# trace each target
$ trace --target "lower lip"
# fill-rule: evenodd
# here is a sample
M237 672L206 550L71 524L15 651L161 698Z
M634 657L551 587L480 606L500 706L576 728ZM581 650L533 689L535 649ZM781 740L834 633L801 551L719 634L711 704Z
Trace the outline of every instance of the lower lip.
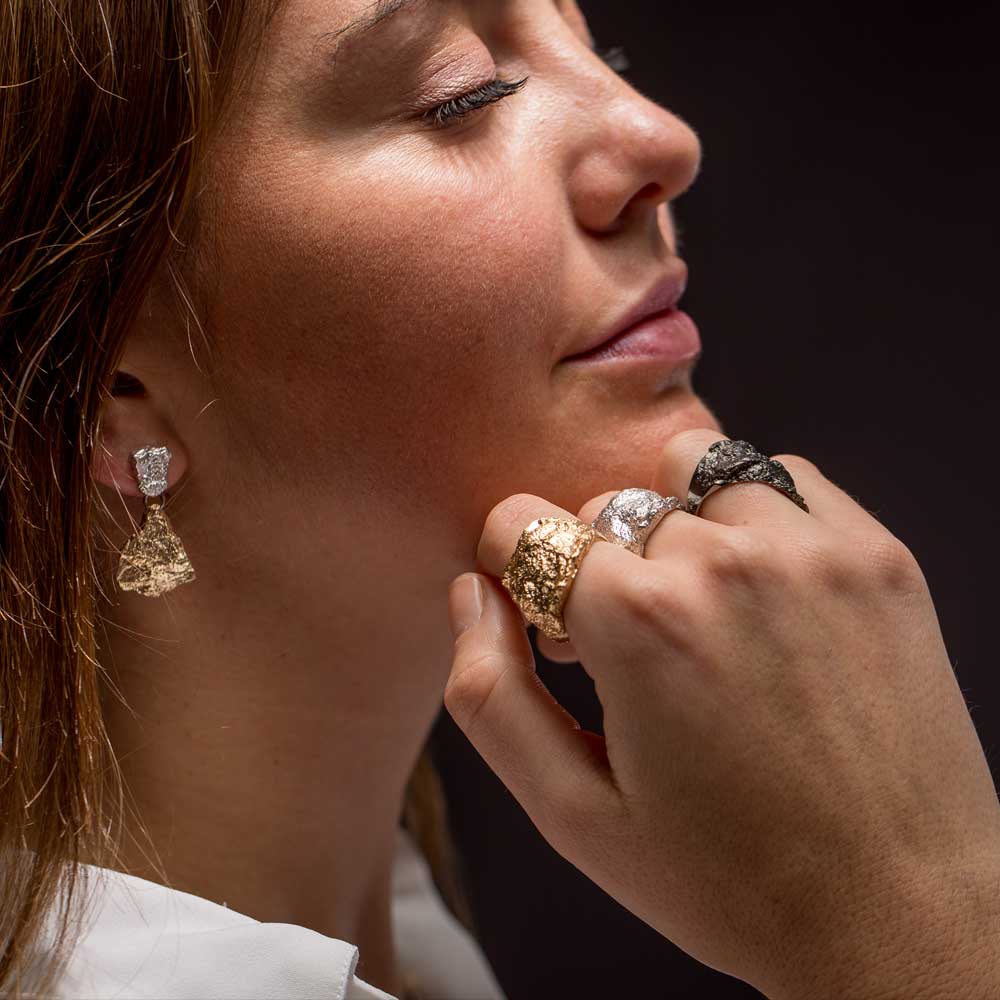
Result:
M565 358L563 363L580 364L591 364L609 362L644 361L655 361L662 364L677 365L697 359L701 352L701 344L699 332L693 320L684 312L674 307L650 317L590 351Z

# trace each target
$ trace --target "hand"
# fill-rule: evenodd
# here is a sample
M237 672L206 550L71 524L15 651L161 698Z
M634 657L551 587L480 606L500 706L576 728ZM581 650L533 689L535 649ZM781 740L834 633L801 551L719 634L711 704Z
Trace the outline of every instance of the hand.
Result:
M573 516L539 497L518 494L497 505L488 517L477 552L485 605L481 620L458 635L444 701L453 718L555 849L628 909L704 964L741 978L774 997L1000 997L1000 808L988 767L950 664L923 573L906 547L806 459L779 455L811 508L808 514L771 487L759 483L730 485L708 496L700 516L672 512L654 529L642 557L600 540L585 555L563 610L573 655L593 678L604 713L604 737L583 731L537 678L522 615L498 581L523 529L538 516ZM719 432L688 430L666 444L650 488L684 498L695 466ZM577 516L589 524L613 494L589 501Z

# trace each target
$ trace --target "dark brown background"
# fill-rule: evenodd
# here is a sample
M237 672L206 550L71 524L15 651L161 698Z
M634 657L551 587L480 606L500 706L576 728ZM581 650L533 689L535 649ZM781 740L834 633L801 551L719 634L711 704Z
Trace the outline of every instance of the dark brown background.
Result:
M702 329L706 351L695 382L731 434L747 438L766 451L807 454L914 550L931 585L954 666L995 775L1000 718L994 652L977 611L992 604L993 494L985 490L995 384L988 358L996 328L996 94L987 7L947 7L933 16L914 18L912 5L824 6L739 15L715 12L712 4L582 2L599 44L624 44L633 66L628 76L637 87L690 121L702 138L706 157L700 181L675 207L692 276L685 302ZM703 967L610 900L549 847L443 711L431 742L448 790L455 831L467 861L469 889L487 954L511 1000L562 997L759 997L748 985ZM578 666L557 666L537 657L540 676L587 729L600 730L600 710L587 677Z

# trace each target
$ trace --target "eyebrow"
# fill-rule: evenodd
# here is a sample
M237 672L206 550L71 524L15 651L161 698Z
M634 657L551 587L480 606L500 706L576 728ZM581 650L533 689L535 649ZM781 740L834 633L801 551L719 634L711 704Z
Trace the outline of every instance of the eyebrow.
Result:
M331 55L349 38L356 38L368 32L403 11L423 5L427 0L375 0L368 9L368 13L351 21L343 27L333 32L326 33L320 37L324 40L330 39L335 42Z

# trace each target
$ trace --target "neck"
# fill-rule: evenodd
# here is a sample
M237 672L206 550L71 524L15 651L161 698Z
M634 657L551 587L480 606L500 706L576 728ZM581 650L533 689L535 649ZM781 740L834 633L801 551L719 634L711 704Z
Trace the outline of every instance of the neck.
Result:
M359 629L355 609L311 614L299 604L292 622L287 603L270 610L247 602L245 614L227 616L205 596L221 592L203 578L199 589L181 587L163 600L124 595L120 610L127 613L127 628L115 629L102 661L126 706L105 687L105 719L137 816L126 817L120 869L207 898L262 921L298 924L359 946L358 976L393 994L399 994L391 922L391 879L396 834L406 783L438 709L448 668L450 644L443 607L413 614L411 629ZM234 607L232 593L223 588L227 613ZM152 838L153 858L140 831L144 827Z

